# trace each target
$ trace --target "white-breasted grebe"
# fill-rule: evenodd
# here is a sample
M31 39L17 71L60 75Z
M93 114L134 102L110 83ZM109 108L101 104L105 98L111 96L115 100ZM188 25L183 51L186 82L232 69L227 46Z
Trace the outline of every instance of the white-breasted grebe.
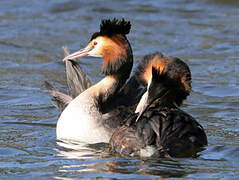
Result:
M86 56L90 56L103 58L102 72L107 76L101 80L101 81L85 90L75 97L66 95L57 91L47 82L46 85L53 97L53 104L61 111L62 111L58 120L56 131L57 139L79 141L89 143L109 142L109 140L114 130L120 123L116 119L112 120L108 120L105 114L113 109L114 99L119 99L119 95L123 86L130 75L133 63L133 56L130 44L127 39L126 35L130 32L131 25L129 21L113 19L114 20L102 20L100 27L100 31L93 34L87 46L83 49L65 57L63 60L71 62L71 68L73 67L78 68L73 63L74 59ZM71 90L71 86L75 89L74 81L69 81L68 85ZM73 69L73 74L82 73L75 69ZM80 78L76 78L77 82ZM80 92L75 92L75 94L79 93Z

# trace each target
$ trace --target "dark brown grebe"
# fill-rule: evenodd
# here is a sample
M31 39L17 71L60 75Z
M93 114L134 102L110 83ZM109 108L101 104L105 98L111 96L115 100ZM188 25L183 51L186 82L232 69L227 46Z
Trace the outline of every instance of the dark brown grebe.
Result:
M207 138L203 128L193 117L178 108L190 93L191 89L191 74L188 66L180 59L172 57L165 57L160 53L157 53L146 56L136 71L136 75L141 82L147 86L147 90L141 99L136 111L138 114L131 115L128 119L128 125L124 125L116 129L110 140L110 144L113 151L123 155L136 156L151 156L155 155L163 157L167 156L176 157L188 157L196 156L197 152L202 150L203 147L207 145Z

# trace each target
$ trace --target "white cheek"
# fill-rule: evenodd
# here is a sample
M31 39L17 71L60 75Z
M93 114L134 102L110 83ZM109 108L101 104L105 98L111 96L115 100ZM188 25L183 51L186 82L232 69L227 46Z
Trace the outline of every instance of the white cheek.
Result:
M95 47L89 52L88 53L89 56L96 57L103 57L102 54L101 50L102 51L101 49L103 48L101 48L103 44L103 43L102 39L101 41L97 41L97 45L95 45Z
M99 48L95 47L94 49L89 52L88 53L89 56L96 57L102 57L101 52L100 54Z

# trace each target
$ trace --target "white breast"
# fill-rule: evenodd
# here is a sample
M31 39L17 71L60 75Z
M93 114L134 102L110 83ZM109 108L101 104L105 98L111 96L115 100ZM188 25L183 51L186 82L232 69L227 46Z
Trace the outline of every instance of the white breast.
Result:
M96 107L94 99L89 97L90 96L86 93L82 93L71 102L62 113L57 123L56 133L57 137L57 139L66 140L71 140L89 143L95 143L104 142L108 143L110 138L111 134L101 123L102 115Z

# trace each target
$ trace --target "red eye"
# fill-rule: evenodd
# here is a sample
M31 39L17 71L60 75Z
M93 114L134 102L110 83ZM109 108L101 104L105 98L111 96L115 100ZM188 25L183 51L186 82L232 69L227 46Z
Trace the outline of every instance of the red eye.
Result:
M94 42L93 45L96 46L97 44L97 42Z

